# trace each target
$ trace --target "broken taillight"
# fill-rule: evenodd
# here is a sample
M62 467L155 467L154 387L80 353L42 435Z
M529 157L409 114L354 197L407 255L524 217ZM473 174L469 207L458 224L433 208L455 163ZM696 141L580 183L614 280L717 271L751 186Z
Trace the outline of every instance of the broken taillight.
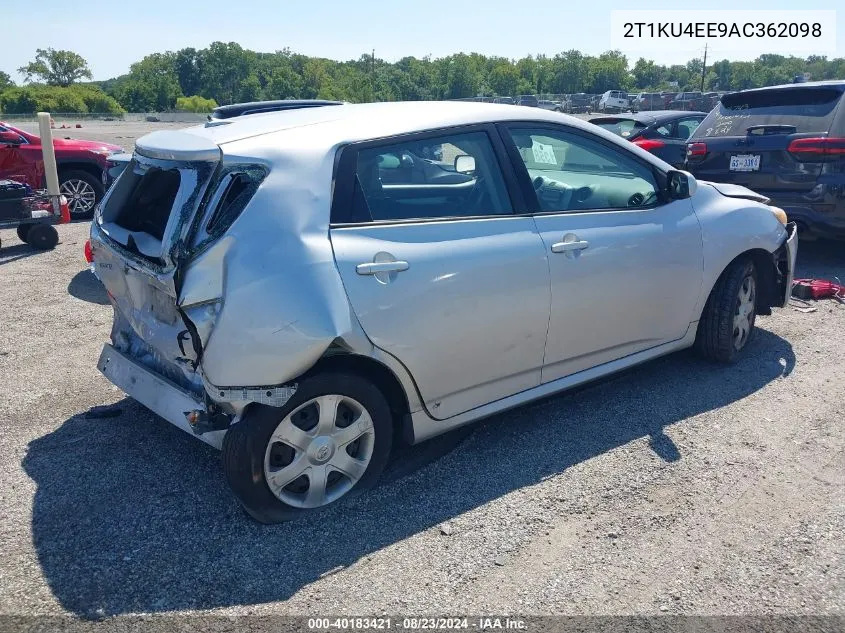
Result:
M87 263L92 264L94 259L93 255L93 251L90 240L86 240L84 247L84 255Z
M666 145L663 141L656 139L639 139L632 142L636 145L647 151L652 151L663 147Z
M794 139L789 143L787 150L797 158L806 162L830 160L840 158L845 158L845 138L841 137L810 137Z

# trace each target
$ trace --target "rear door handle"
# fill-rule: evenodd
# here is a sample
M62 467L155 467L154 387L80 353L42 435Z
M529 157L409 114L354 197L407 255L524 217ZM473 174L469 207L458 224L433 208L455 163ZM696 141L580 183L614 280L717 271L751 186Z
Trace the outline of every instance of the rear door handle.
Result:
M401 272L406 270L410 267L407 261L389 261L387 262L371 262L359 264L356 267L356 272L360 275L375 275L379 273Z
M560 242L552 244L551 249L552 253L561 253L584 250L589 247L589 242L585 240L579 240L581 241Z

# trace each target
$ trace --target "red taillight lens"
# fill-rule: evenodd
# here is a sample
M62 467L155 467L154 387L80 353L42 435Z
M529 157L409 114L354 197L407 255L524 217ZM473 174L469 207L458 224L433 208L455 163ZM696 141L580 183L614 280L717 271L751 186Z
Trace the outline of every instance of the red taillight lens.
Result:
M698 143L691 143L687 145L687 157L704 157L707 153L707 147L706 143L696 142Z
M87 263L90 264L93 262L93 250L91 245L90 240L86 240L84 247L84 255Z
M651 151L665 146L665 143L663 141L655 139L639 139L632 142L636 145L647 151Z
M821 160L845 157L845 138L839 137L812 137L808 138L801 138L792 140L787 149L790 153L795 154L802 158L812 160Z

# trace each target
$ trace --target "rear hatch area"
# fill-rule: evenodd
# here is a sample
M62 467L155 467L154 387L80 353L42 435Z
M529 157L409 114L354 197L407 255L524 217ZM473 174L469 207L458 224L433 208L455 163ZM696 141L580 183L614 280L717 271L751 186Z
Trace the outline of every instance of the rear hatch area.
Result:
M165 132L152 134L139 140L136 153L104 199L92 225L92 246L97 272L115 307L115 319L112 334L114 346L183 387L197 391L202 382L193 375L201 358L203 342L201 333L180 304L179 295L186 261L191 253L192 236L202 217L202 202L220 163L220 148L209 140L185 133Z
M831 155L826 150L834 141L831 130L841 108L843 85L819 85L815 86L787 86L780 88L752 90L725 95L692 135L687 146L687 169L700 179L738 184L769 196L778 204L787 204L791 201L800 202L813 192L823 174L829 169Z

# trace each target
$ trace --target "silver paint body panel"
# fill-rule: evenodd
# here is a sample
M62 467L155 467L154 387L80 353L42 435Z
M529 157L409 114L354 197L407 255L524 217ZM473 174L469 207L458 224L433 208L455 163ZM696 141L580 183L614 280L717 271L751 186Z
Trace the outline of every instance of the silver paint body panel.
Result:
M452 126L501 121L540 121L563 124L593 134L665 172L669 166L645 151L586 122L537 108L467 103L420 103L352 105L255 115L220 126L195 128L138 142L159 156L212 155L218 146L222 165L246 162L267 166L269 174L225 235L181 264L178 286L171 283L173 271L150 272L92 222L92 245L104 285L115 298L117 314L108 353L117 355L142 375L170 376L176 387L151 400L148 386L141 391L130 380L106 373L114 383L182 429L181 405L207 397L237 417L250 401L224 399L204 387L211 384L239 394L251 387L291 384L326 354L340 352L373 358L394 373L407 396L414 442L486 416L692 344L703 305L718 276L737 255L754 248L774 253L787 239L786 232L766 206L755 201L725 197L713 187L701 182L692 197L650 210L547 215L381 225L330 227L334 167L339 149L350 143ZM196 367L175 358L175 308L195 327L203 349ZM379 252L408 263L407 270L359 275L357 265L380 262ZM591 245L576 256L550 249L570 232ZM191 134L202 140L178 144ZM159 304L170 295L171 309ZM794 243L788 248L794 268Z

